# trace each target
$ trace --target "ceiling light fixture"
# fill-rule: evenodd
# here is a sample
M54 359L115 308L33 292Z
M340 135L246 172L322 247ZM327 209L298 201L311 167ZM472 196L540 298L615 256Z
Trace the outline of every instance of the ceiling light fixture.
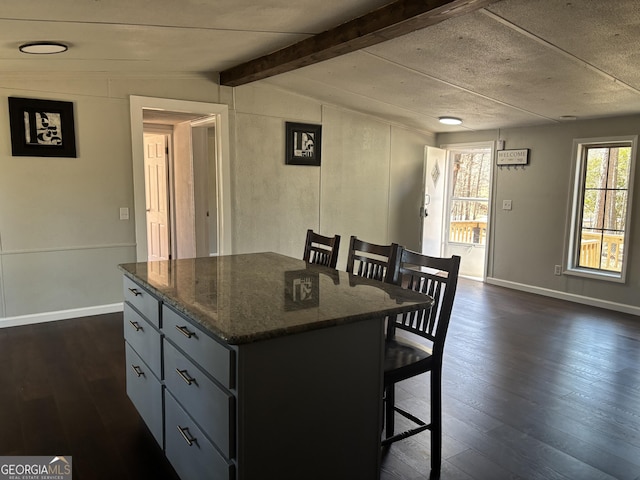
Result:
M463 123L461 119L455 117L445 116L443 117L439 117L439 122L443 124L450 125L459 125Z
M19 50L23 53L30 54L53 54L62 53L68 50L68 46L64 44L56 42L33 42L25 44L19 46Z

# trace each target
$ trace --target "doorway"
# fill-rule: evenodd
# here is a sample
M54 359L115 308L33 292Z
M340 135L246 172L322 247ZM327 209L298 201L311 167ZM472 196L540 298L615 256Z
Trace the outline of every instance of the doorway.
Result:
M441 149L426 146L424 175L425 193L423 212L423 225L422 254L441 256L459 255L461 259L460 275L483 280L486 276L487 247L490 217L490 202L493 150L492 141L475 144L448 145Z
M230 208L230 174L228 119L228 107L224 105L165 99L132 96L130 100L133 155L134 193L137 261L162 259L167 252L171 259L226 254L231 253ZM163 200L162 185L166 185L166 229L155 216L154 207ZM160 160L149 161L149 152L160 158L164 136L166 168ZM166 181L159 175L160 171L165 172ZM153 172L148 168L152 162L154 166Z

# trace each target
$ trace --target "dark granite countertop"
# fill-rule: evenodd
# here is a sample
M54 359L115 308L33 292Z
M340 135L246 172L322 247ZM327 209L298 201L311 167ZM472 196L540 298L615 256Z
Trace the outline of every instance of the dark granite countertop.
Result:
M429 306L433 302L429 297L376 281L371 281L336 270L308 264L304 261L274 253L257 253L214 257L125 264L118 266L126 275L145 287L167 304L191 318L215 336L229 344L245 343L394 314Z

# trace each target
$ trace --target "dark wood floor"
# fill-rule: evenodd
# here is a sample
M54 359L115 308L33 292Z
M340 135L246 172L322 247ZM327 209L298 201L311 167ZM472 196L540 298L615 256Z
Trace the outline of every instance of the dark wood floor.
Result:
M77 480L130 480L159 479L178 480L176 476L125 393L125 371L122 314L111 314L35 325L0 329L0 455L71 455L73 463L73 478Z
M576 480L607 479L640 480L640 318L462 280L459 287L444 358L444 415L443 480L561 479ZM125 395L121 314L114 314L28 326L0 329L0 455L72 455L75 480L108 479L176 479L175 475ZM429 477L429 433L425 433L394 444L383 457L383 480L417 480ZM429 400L428 375L400 383L397 395L398 403L426 416Z
M595 479L640 479L640 317L622 314L463 280L457 295L444 354L443 381L443 480L542 479L590 480ZM429 462L428 431L410 439L395 444L385 458L383 479L427 479ZM406 380L396 396L407 406L428 416L429 385L421 378Z

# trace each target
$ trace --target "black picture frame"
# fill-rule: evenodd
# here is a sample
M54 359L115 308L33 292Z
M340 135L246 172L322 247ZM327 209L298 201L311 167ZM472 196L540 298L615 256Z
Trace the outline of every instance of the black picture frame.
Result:
M8 97L9 109L12 156L54 157L77 157L76 146L73 103L69 102L24 98Z
M286 150L285 163L289 165L321 166L321 161L322 125L290 122L285 122L286 134Z

